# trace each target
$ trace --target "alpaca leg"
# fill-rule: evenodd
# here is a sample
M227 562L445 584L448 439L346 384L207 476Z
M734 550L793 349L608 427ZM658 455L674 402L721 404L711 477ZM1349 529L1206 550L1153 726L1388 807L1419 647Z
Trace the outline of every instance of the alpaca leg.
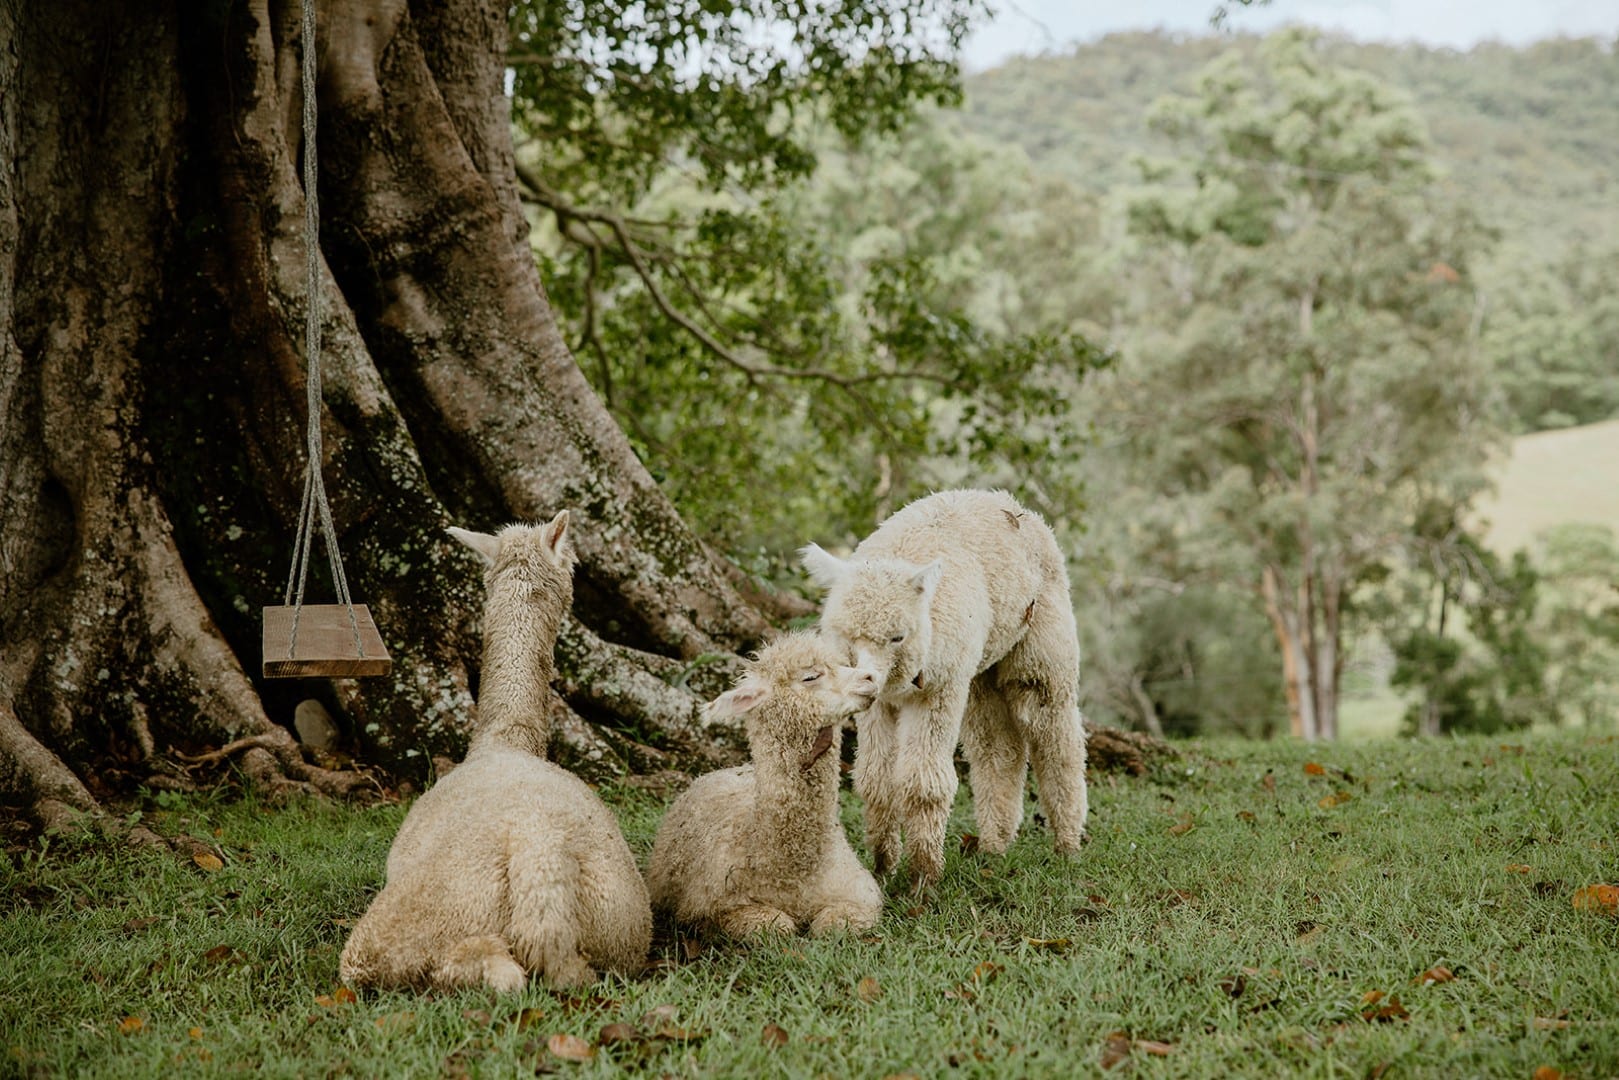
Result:
M508 935L514 952L525 968L542 974L547 982L558 989L570 989L596 981L597 974L580 953L581 916L578 903L580 880L578 861L541 843L514 853L507 868L510 910Z
M914 893L923 893L941 877L944 863L944 839L958 783L954 763L954 752L960 732L967 696L967 682L941 687L924 705L903 707L898 730L903 744L901 806L910 857Z
M981 850L996 854L1004 852L1015 837L1023 816L1028 749L1022 732L1015 722L1007 703L989 674L975 678L970 691L962 731L964 752L970 766L970 779Z
M1052 827L1057 851L1073 853L1083 841L1088 808L1084 730L1077 705L1079 652L1072 612L1064 589L1041 597L1033 607L1028 635L996 667L997 682L1009 703L1011 714L1026 739L1038 787L1040 802Z
M873 876L862 866L842 835L840 826L827 847L827 854L817 882L806 893L806 908L814 912L809 925L809 934L819 936L840 932L856 932L874 927L880 919L883 907L883 893Z
M743 904L720 913L716 917L716 922L722 932L732 937L743 939L753 938L772 933L791 936L797 933L797 923L790 915L778 909L762 904Z
M506 941L495 934L464 938L450 946L434 965L429 979L436 988L451 991L465 987L486 986L498 992L516 992L527 984L527 974L512 956Z
M899 810L896 802L899 780L897 773L898 745L898 717L893 707L878 702L857 719L857 738L853 785L863 804L867 844L873 856L875 873L880 877L885 876L895 868L902 853Z

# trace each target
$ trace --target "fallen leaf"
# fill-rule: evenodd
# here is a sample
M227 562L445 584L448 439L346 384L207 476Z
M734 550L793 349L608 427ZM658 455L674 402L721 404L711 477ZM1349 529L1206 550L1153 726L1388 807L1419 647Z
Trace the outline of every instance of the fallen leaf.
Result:
M488 1027L492 1022L491 1014L487 1010L477 1009L468 1009L461 1012L462 1018L472 1024L482 1027Z
M414 1025L414 1011L401 1011L382 1015L376 1018L374 1024L377 1030L390 1034L403 1032L408 1030Z
M1166 902L1171 906L1192 903L1198 899L1195 893L1181 889L1170 889L1157 894L1157 898Z
M640 1031L633 1025L621 1022L616 1022L604 1026L598 1034L596 1042L598 1046L607 1046L625 1043L639 1042L643 1037Z
M1129 1059L1133 1043L1127 1033L1117 1030L1106 1037L1100 1055L1101 1069L1110 1070Z
M157 917L132 918L123 925L123 930L127 933L134 933L144 931L155 925L161 920Z
M128 1015L118 1022L117 1029L121 1035L129 1035L140 1032L144 1027L144 1021L140 1016Z
M906 911L907 917L916 918L926 914L927 910L927 906L918 904L910 907Z
M965 855L970 855L976 853L979 848L979 837L975 834L963 832L960 836L959 845L961 853Z
M550 1036L547 1041L547 1049L554 1056L568 1061L585 1062L594 1059L596 1051L584 1040L571 1034L557 1033Z
M1532 1025L1537 1030L1558 1030L1567 1029L1572 1025L1570 1020L1559 1018L1546 1018L1537 1016L1533 1018Z
M188 1036L194 1040L199 1040L203 1038L204 1032L201 1027L194 1026L188 1029Z
M1303 770L1305 774L1313 776L1324 776L1326 772L1325 768L1321 764L1313 762L1306 762L1303 766Z
M958 1000L969 1004L977 1000L977 992L963 984L958 983L953 987L944 991L945 999Z
M1323 797L1318 802L1318 806L1324 809L1330 809L1353 800L1353 795L1347 791L1340 790Z
M673 1025L666 1025L656 1030L653 1037L674 1042L695 1042L706 1038L708 1032L704 1029L689 1029Z
M1070 937L1061 937L1048 939L1024 938L1025 943L1030 947L1038 950L1065 953L1071 946L1072 942Z
M1321 934L1323 926L1311 920L1302 920L1295 924L1296 944L1309 944L1316 940Z
M1387 1022L1408 1019L1409 1013L1402 1004L1400 998L1396 995L1387 998L1385 1003L1381 998L1369 1004L1368 1008L1362 1010L1362 1017L1369 1022Z
M671 1004L658 1005L644 1014L639 1021L642 1025L650 1027L673 1021L678 1018L678 1007Z
M1384 991L1378 990L1371 990L1362 995L1362 1005L1370 1005L1375 1004L1380 1001L1386 996Z
M1236 817L1243 822L1250 824L1257 824L1257 816L1251 811L1244 810L1237 812Z
M227 961L233 956L234 951L229 945L221 944L206 951L203 955L203 959L210 963L219 963Z
M1367 1080L1380 1080L1392 1068L1392 1062L1384 1061L1375 1065L1367 1074Z
M1520 874L1528 874L1533 872L1533 867L1527 864L1515 863L1508 863L1505 868L1508 872Z
M219 857L209 852L199 852L193 855L193 862L203 870L209 872L216 872L223 869L224 863Z
M1233 999L1240 998L1246 989L1247 983L1246 975L1240 973L1234 977L1221 980L1217 985L1229 997Z
M1580 888L1573 893L1572 906L1577 910L1619 915L1619 887L1611 884L1595 884Z
M332 997L339 1004L353 1004L357 1002L358 998L355 991L345 986L340 986L334 990Z
M1189 812L1183 815L1175 824L1169 827L1168 831L1169 835L1177 836L1183 835L1195 828L1195 821L1193 815Z
M1532 1072L1532 1080L1562 1080L1563 1073L1560 1070L1548 1065L1540 1065Z
M983 961L976 965L972 973L973 981L983 983L993 982L1004 969L1004 965L990 961Z
M1138 1039L1133 1042L1133 1048L1153 1056L1168 1056L1174 1049L1173 1045L1159 1041Z
M334 1007L336 1003L333 998L329 995L322 994L315 997L313 1002L322 1008L330 1008Z
M877 979L869 975L860 979L857 984L856 991L857 996L862 1002L871 1003L877 1001L882 995L882 990Z
M789 1040L789 1036L786 1030L774 1023L768 1023L762 1028L761 1040L764 1045L773 1048L785 1045Z
M1452 981L1456 978L1447 967L1435 965L1412 980L1419 985L1424 986Z
M515 1018L517 1030L523 1031L538 1023L545 1015L545 1011L537 1007L524 1007Z
M1275 776L1271 771L1267 770L1266 774L1262 777L1261 784L1267 792L1274 793L1276 785Z

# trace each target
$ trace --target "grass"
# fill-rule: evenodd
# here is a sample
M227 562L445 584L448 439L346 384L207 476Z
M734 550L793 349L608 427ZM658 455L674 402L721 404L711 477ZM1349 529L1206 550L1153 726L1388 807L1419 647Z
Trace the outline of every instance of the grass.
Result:
M895 897L875 933L859 939L691 946L664 934L644 978L605 982L586 998L557 997L538 987L505 999L482 993L332 997L344 933L370 897L404 807L355 808L310 802L272 810L249 798L164 799L142 808L149 824L214 838L227 857L216 872L150 852L107 851L57 836L11 852L0 866L0 1073L93 1076L217 1075L502 1076L539 1072L731 1077L1099 1076L1104 1058L1126 1054L1131 1076L1521 1076L1548 1065L1575 1077L1619 1073L1619 917L1573 906L1576 889L1619 877L1619 740L1577 731L1520 738L1334 745L1197 743L1173 775L1151 780L1101 778L1093 787L1093 839L1077 863L1057 861L1042 830L1028 831L1005 859L952 852L935 902L916 915ZM551 1055L547 1040L565 1033L594 1044L603 1026L623 1022L662 1036L601 1047L582 1065ZM609 792L632 845L644 858L662 807L644 793ZM1423 986L1422 974L1442 965L1455 978ZM951 835L972 827L964 799Z

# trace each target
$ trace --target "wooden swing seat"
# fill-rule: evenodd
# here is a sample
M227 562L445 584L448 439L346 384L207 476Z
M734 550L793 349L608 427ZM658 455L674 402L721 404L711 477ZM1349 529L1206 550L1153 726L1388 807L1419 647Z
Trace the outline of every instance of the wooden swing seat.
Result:
M391 659L366 604L354 604L353 611L365 653L361 657L346 605L311 605L305 604L299 616L296 649L289 658L289 644L292 634L294 606L263 607L263 675L267 678L294 677L353 677L387 675L391 669Z

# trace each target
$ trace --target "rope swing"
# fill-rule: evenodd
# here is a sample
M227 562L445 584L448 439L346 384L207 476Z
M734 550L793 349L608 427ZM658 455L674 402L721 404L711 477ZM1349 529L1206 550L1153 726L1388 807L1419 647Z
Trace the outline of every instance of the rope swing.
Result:
M320 365L321 342L319 216L316 183L316 25L314 0L305 0L302 6L303 174L305 192L306 290L306 460L302 506L283 606L263 608L263 676L268 677L349 677L387 674L392 663L367 607L352 602L321 471L323 457L320 418L322 399ZM303 601L317 517L328 556L330 573L340 604L306 606Z

